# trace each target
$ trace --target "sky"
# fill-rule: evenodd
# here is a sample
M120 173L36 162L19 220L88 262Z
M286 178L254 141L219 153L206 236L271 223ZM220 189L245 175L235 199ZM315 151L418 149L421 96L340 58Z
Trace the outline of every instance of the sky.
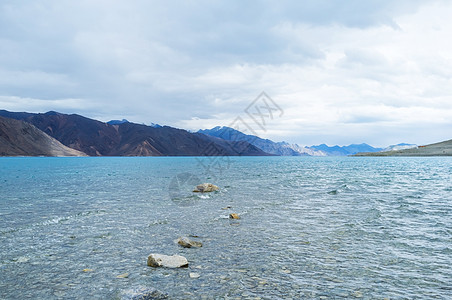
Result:
M112 0L44 1L2 0L0 4L0 108L12 111L76 113L102 121L125 118L132 122L148 124L156 123L192 130L232 125L239 119L258 136L302 145L367 143L377 147L400 143L425 144L452 139L452 1L381 0L257 1L116 1ZM259 126L249 110L261 107L261 119L265 117L265 126ZM266 102L280 109L266 110L259 97L263 91L268 95Z

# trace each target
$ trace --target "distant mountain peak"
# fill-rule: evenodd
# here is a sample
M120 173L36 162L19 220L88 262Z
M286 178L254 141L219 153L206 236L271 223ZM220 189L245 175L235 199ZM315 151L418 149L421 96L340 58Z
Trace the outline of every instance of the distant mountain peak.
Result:
M150 123L149 126L155 128L160 128L165 127L161 125L156 123Z
M44 114L45 115L49 115L47 116L55 115L59 115L61 114L55 111L49 111Z
M209 130L220 130L226 126L217 126L211 129Z
M201 129L197 132L207 131L212 132L231 132L245 134L233 128L226 126L216 126L210 129Z
M129 122L127 119L124 119L120 120L111 120L107 122L107 124L114 125L118 125L126 123L130 123Z

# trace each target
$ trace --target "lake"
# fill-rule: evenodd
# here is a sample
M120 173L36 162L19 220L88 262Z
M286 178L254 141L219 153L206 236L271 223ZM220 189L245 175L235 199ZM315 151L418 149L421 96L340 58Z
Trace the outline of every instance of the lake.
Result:
M452 158L448 157L374 157L111 157L39 158L0 158L0 299L121 299L130 289L155 288L174 299L310 299L402 299L449 299L452 292ZM146 262L149 253L185 255L189 262L189 268L173 269L147 267ZM192 192L195 184L210 182L220 186L219 192L201 194ZM174 242L181 235L203 243L202 248L182 248ZM242 219L234 220L228 218L229 213L238 213ZM199 278L191 278L189 273L196 273ZM126 279L116 277L127 272Z

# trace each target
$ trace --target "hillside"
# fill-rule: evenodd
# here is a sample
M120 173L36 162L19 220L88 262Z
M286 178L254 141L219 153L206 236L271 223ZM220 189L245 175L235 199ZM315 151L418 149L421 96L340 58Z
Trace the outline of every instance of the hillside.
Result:
M86 156L86 154L65 146L55 139L49 136L34 126L23 121L2 117L0 115L0 156Z
M448 140L446 141L417 147L408 149L397 150L387 151L372 153L359 153L353 156L452 156L452 140Z
M18 113L4 111L0 111L0 115L25 121L32 124L47 134L58 140L63 144L69 147L83 152L91 156L98 156L107 155L119 144L120 140L117 131L113 125L109 125L105 123L74 114L69 115L65 114L61 114L53 111L42 114Z

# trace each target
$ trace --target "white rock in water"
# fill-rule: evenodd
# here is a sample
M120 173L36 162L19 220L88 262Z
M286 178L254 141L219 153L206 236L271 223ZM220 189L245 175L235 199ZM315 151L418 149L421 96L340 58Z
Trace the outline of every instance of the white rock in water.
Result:
M187 267L188 265L188 261L185 257L178 255L169 256L160 254L150 254L147 261L147 265L153 267L161 267L174 268Z
M189 277L195 279L200 277L200 274L192 272L190 274L189 272Z
M202 183L204 184L197 185L193 192L202 192L200 193L209 192L218 191L219 189L219 187L210 183Z

